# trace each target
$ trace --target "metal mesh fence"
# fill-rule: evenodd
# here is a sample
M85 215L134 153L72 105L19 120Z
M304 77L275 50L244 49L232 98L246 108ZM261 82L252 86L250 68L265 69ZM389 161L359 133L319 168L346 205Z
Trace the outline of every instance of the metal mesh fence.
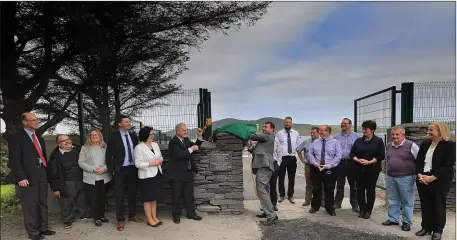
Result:
M430 123L435 121L444 122L448 124L453 135L455 136L456 124L455 125L456 117L456 82L426 82L424 83L414 83L414 96L413 119L415 123Z

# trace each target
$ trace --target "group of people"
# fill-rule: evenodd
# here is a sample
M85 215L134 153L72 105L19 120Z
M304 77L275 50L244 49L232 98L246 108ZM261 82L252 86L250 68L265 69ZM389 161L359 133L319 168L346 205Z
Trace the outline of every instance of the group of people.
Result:
M400 225L403 231L411 231L416 184L421 202L422 229L416 233L417 237L432 234L432 240L440 240L446 221L446 200L452 181L456 159L455 142L451 141L451 135L448 126L441 122L434 122L428 125L427 138L418 146L412 141L406 139L405 129L398 125L391 129L391 141L385 145L383 140L375 134L377 126L375 121L369 120L362 122L363 136L351 131L353 122L348 118L344 118L341 123L341 132L332 136L332 130L329 124L311 128L311 138L301 142L297 131L292 128L292 117L285 117L283 129L275 133L275 125L271 122L265 122L261 134L252 135L247 147L252 154L252 170L256 177L256 189L263 213L256 215L260 218L266 218L263 225L270 225L278 221L277 210L277 203L285 200L286 194L284 184L286 171L289 179L288 185L287 200L294 205L294 191L297 162L296 154L303 163L306 181L305 200L303 206L311 206L309 212L314 213L324 206L329 215L336 216L335 209L340 209L344 195L344 189L347 178L350 189L350 203L353 211L358 213L359 218L370 219L376 197L376 184L382 168L381 161L386 160L387 186L388 220L381 224L385 226ZM278 181L279 201L277 190Z
M79 212L79 219L92 219L97 227L109 222L105 215L107 184L113 181L115 190L117 230L122 232L125 228L124 201L125 192L128 197L128 221L139 223L145 221L136 215L137 191L139 187L147 225L156 228L164 223L157 217L157 202L161 197L162 167L163 159L159 145L154 142L154 129L147 126L140 129L138 135L129 131L130 124L129 117L121 116L116 120L119 130L110 134L106 143L100 130L94 128L87 133L85 144L81 147L74 146L69 136L61 134L56 137L57 146L47 159L45 140L34 132L38 129L39 121L35 114L28 112L21 115L24 130L16 133L9 146L9 157L8 166L16 183L23 215L25 229L30 239L37 240L56 233L48 228L48 207L47 203L48 183L54 195L58 199L61 217L64 228L70 228L75 220L75 212ZM193 172L196 172L196 165L191 156L193 152L198 150L202 142L202 130L198 131L198 140L194 143L187 136L187 127L183 122L175 126L176 134L169 142L170 159L168 165L168 172L172 187L172 215L174 223L180 224L181 208L180 202L183 197L188 219L203 220L196 214L193 196Z

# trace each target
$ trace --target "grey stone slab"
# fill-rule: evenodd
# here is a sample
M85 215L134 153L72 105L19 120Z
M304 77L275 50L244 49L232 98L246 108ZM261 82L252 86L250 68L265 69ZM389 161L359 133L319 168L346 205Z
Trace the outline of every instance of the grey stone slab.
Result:
M197 210L203 212L220 212L220 207L211 205L199 205L198 207L197 205Z

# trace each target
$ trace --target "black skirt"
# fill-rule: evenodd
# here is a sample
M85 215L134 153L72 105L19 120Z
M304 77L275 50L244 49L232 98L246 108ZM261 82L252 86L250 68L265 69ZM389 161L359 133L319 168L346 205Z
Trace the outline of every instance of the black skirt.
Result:
M162 174L158 171L157 175L154 177L144 179L140 179L140 183L142 194L142 201L144 202L148 202L160 200L161 194Z

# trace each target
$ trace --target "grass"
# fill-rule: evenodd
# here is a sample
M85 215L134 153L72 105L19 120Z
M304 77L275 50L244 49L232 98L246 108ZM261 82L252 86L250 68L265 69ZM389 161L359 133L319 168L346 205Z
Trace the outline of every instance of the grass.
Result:
M20 211L20 206L16 192L14 184L7 184L5 185L1 185L0 193L1 203L1 212L4 213L14 213Z

